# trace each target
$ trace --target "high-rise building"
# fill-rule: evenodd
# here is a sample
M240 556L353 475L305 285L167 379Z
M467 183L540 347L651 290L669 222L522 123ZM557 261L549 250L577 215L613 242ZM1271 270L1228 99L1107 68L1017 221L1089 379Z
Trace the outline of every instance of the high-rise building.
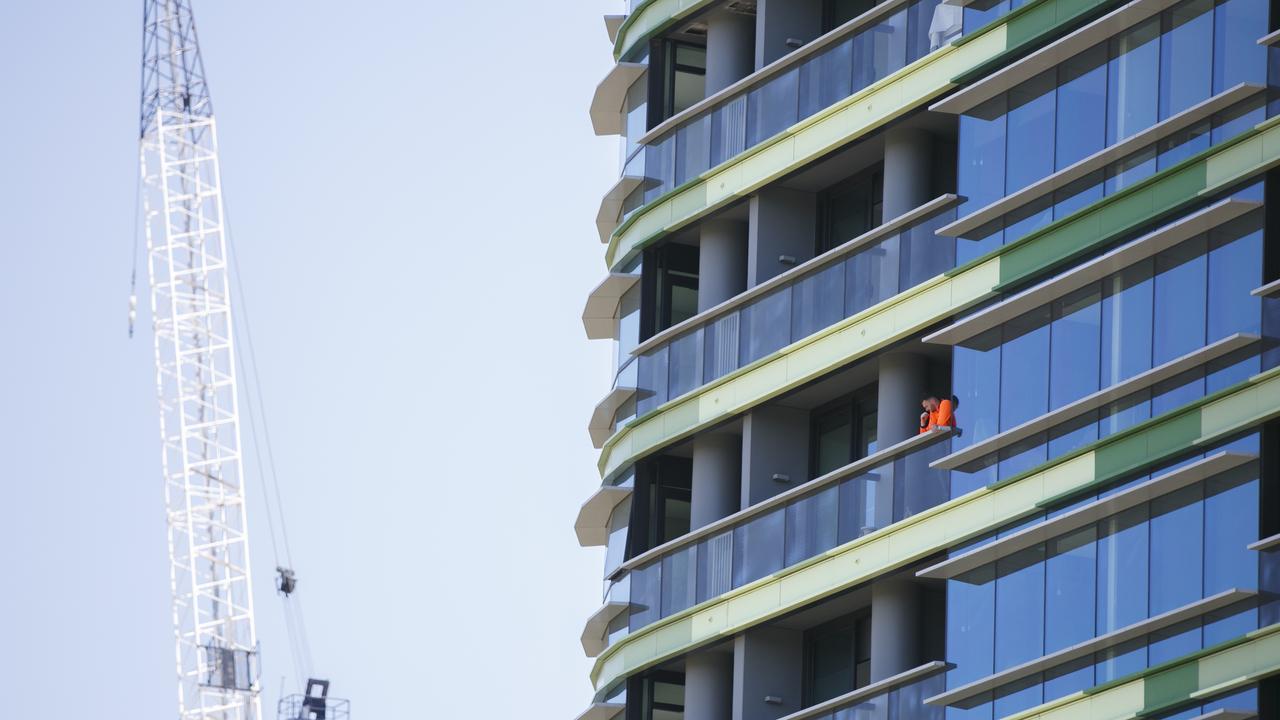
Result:
M615 379L590 418L602 485L583 505L575 529L583 546L606 546L603 601L582 631L594 690L584 720L938 720L1280 717L1280 242L1280 49L1280 3L1248 0L631 0L628 15L605 18L616 61L589 106L595 132L622 136L621 179L604 195L597 221L608 269L582 314L588 336L616 341Z

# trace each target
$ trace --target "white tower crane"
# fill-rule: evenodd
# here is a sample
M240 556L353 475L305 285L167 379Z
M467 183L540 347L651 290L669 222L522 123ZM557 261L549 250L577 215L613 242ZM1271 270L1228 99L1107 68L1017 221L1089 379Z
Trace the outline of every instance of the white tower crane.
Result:
M145 0L140 134L145 226L155 344L177 670L180 720L257 720L261 718L254 618L242 464L228 262L215 123L189 0Z

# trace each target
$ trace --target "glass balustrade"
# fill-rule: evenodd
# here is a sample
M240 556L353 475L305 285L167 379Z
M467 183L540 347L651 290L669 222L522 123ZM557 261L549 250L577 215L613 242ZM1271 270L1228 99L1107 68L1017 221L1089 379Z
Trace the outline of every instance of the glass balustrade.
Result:
M624 165L624 175L643 179L623 204L624 216L710 169L771 138L791 126L856 93L961 36L963 9L937 0L918 0L908 3L889 1L897 8L875 7L863 16L867 18L846 36L763 81L717 102L714 106L682 121L647 144L633 146Z
M709 314L701 324L638 356L627 379L636 382L636 415L641 415L674 398L717 379L955 267L956 239L935 235L935 230L956 218L953 207L870 243L850 254L834 250L828 262L820 262L783 285L728 312Z
M629 589L629 630L633 632L651 623L748 584L947 501L950 497L949 472L930 468L930 463L950 453L951 439L946 437L841 480L826 482L770 510L754 514L709 535L678 545L628 572L629 588L619 581L610 588L609 599L623 600L622 591Z
M861 696L855 693L846 706L839 706L823 712L812 714L802 712L794 715L798 720L942 720L946 715L945 708L923 704L924 700L945 691L945 675L940 672L870 697Z

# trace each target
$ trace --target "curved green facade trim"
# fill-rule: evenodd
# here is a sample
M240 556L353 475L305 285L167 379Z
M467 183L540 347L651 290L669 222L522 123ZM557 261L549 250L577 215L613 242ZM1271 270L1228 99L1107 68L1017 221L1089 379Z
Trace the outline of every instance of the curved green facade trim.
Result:
M1008 717L1004 720L1064 720L1082 718L1093 720L1120 720L1167 712L1199 703L1213 696L1233 691L1280 672L1280 624L1273 624L1238 638L1101 686L1073 694Z
M1035 513L1047 502L1069 498L1173 457L1196 446L1211 444L1280 415L1280 372L1277 368L1050 462L1010 480L982 488L833 549L817 557L653 623L617 641L597 658L591 676L596 691L605 690L622 678L787 613Z
M915 333L1009 287L1034 278L1066 262L1235 183L1280 164L1280 116L1228 142L1208 150L1129 188L1096 202L1032 234L943 275L926 282L655 409L617 431L604 445L597 467L605 479L644 456L720 422Z
M613 52L615 61L630 56L641 43L648 41L654 35L664 30L675 22L713 4L716 0L647 0L628 15L618 31Z

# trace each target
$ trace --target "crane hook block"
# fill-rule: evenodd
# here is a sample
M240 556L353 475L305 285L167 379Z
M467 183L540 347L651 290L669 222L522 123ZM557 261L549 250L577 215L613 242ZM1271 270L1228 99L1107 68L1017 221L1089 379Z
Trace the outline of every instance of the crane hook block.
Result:
M291 595L296 589L298 583L295 573L291 569L278 566L276 586L278 592L287 597Z

